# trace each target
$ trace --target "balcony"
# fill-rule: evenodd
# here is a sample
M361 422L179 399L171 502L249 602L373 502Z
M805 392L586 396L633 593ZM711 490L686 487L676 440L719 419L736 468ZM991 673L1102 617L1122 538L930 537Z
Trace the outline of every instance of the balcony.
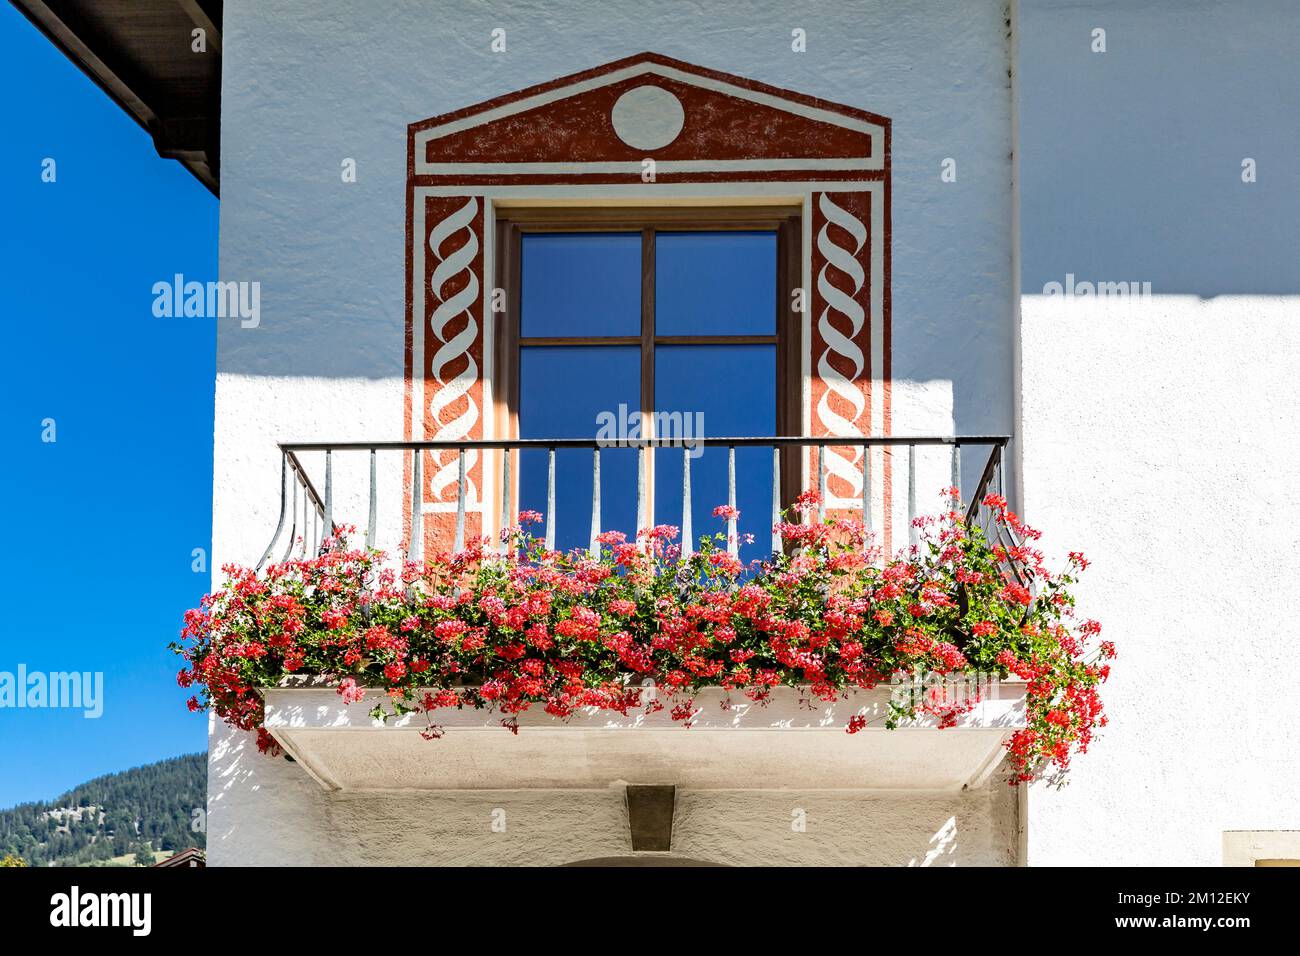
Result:
M380 454L400 456L408 480L403 506L404 539L397 548L411 561L423 560L428 536L408 532L424 523L430 490L429 472L454 472L454 495L438 503L442 514L454 515L454 533L444 542L451 552L465 548L471 512L475 512L481 530L510 526L520 506L520 456L541 453L546 455L544 527L548 548L557 542L557 454L574 451L591 453L589 549L596 550L596 536L608 527L602 520L601 460L609 451L636 451L635 516L638 529L663 516L656 507L653 474L663 454L678 455L682 482L674 516L679 516L683 548L692 548L697 509L691 462L697 451L719 450L726 453L726 505L737 507L737 450L770 452L770 525L775 525L801 489L815 485L822 500L821 517L829 510L857 513L870 533L885 532L886 548L903 543L888 538L891 525L904 526L909 546L918 542L913 519L932 510L917 504L942 485L956 489L967 506L966 520L1011 548L1015 543L981 503L988 492L1004 493L1004 457L1008 436L927 436L856 437L775 437L695 438L685 447L678 441L647 439L608 445L594 439L526 439L467 441L281 442L282 469L279 520L257 568L279 554L280 560L319 549L325 537L338 526L334 500L334 456L369 453L369 477L366 519L353 522L366 528L366 547L393 545L376 540L380 514ZM311 454L322 456L323 495L302 459ZM852 497L830 491L831 475L851 474ZM470 500L470 468L480 469L484 491L477 503ZM737 550L735 518L726 525L730 549ZM774 529L770 541L773 554L787 546ZM972 471L970 449L977 450ZM1019 567L1009 569L1019 578Z
M581 709L562 720L535 707L518 715L516 734L502 730L502 713L468 707L439 710L440 739L425 740L426 719L416 713L381 721L370 715L384 694L371 688L351 704L320 678L295 676L263 691L266 729L312 778L327 790L593 788L622 784L652 787L957 790L983 785L1000 763L1008 736L1026 724L1024 684L1005 680L982 685L971 707L943 728L935 717L920 715L887 730L891 695L916 691L905 684L846 690L829 704L796 687L777 686L762 704L715 686L695 694L689 729L666 711ZM554 548L559 527L556 454L591 454L591 513L577 516L590 528L589 547L598 554L602 519L601 460L608 451L589 439L456 442L319 442L282 444L281 518L260 562L317 549L336 526L335 460L344 455L369 456L370 482L364 499L368 546L377 546L381 455L404 460L410 497L402 503L408 528L423 528L429 488L424 476L434 469L454 469L455 495L443 507L449 549L460 551L475 532L485 531L504 560L507 546L495 544L494 528L509 526L521 500L520 456L532 454L544 463L544 532L547 548ZM737 450L757 449L770 464L771 526L777 523L794 490L807 483L820 489L820 513L849 511L863 517L869 530L891 522L910 545L917 542L918 489L931 484L967 488L965 521L1011 548L1016 543L981 503L987 493L1001 491L1004 436L951 437L699 439L724 473L728 504L737 504ZM684 550L690 550L696 514L690 450L651 441L638 443L635 511L640 523L655 512L652 476L658 455L681 456L680 523ZM866 464L852 500L832 486L835 455ZM432 532L407 534L400 548L410 561L423 561ZM726 547L734 557L740 549L735 517L727 519ZM779 551L790 546L776 529L761 547ZM971 689L955 678L942 687L955 698ZM317 455L318 481L310 478L303 459ZM850 718L858 718L860 733L844 733ZM1007 573L1020 577L1021 569L1009 563ZM471 462L480 481L469 481Z

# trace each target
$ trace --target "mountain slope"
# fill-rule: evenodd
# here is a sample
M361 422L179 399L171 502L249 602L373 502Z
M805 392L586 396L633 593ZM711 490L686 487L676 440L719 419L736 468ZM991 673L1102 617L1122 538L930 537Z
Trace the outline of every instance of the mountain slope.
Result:
M129 863L134 855L143 863L146 855L162 850L165 856L190 846L205 847L205 838L201 825L205 818L207 765L206 753L181 756L93 779L51 801L21 804L9 810L0 811L0 858L11 852L31 865L104 865L118 857Z

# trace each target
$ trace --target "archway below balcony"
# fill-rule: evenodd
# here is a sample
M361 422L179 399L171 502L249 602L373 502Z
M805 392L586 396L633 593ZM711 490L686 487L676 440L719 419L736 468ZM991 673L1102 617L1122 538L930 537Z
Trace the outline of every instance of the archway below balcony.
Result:
M650 855L629 855L594 858L559 864L562 868L577 867L591 867L595 868L612 867L721 867L725 864L685 857Z

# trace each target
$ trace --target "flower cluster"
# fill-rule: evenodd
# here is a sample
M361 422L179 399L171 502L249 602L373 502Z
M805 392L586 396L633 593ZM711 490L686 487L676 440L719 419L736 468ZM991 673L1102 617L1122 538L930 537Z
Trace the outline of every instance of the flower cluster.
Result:
M1065 573L1051 574L1033 543L1039 536L993 495L981 502L1001 534L988 539L977 524L967 525L950 490L944 515L918 520L922 543L892 558L882 554L858 520L832 516L817 521L817 493L806 492L779 527L790 551L746 566L728 552L725 533L702 538L697 551L684 556L671 525L644 529L632 541L612 530L599 536L600 554L550 552L525 526L541 517L528 512L502 533L506 554L485 538L461 553L437 555L422 563L391 564L382 553L349 547L345 528L314 557L271 565L263 572L227 565L225 586L187 614L181 642L171 645L187 662L177 681L201 688L188 704L257 734L262 750L277 754L277 743L263 728L260 690L295 674L319 675L333 682L346 703L360 702L369 688L387 694L373 715L424 713L429 737L442 736L436 713L446 707L492 708L515 731L517 715L535 706L560 719L581 708L661 710L689 725L695 692L713 685L762 703L777 685L794 685L827 702L854 688L870 689L899 675L984 673L1023 679L1027 690L1027 724L1007 743L1012 782L1030 779L1048 764L1064 769L1106 722L1096 688L1107 678L1114 645L1098 640L1100 625L1076 617L1069 587L1087 562L1075 552ZM927 712L949 727L971 705L924 699L894 704L889 726ZM645 700L638 685L649 677L659 688ZM866 724L859 714L845 728L853 734ZM738 516L725 506L714 513L726 522Z

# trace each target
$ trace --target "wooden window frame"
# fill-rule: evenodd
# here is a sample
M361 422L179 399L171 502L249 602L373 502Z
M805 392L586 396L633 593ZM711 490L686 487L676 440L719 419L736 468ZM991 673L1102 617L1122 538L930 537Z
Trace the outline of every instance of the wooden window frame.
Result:
M505 290L505 312L495 314L493 399L496 434L511 437L519 435L519 356L522 346L641 346L641 412L654 411L653 351L656 345L741 345L768 344L776 346L775 435L792 436L802 433L802 316L793 309L792 293L800 284L802 257L802 211L799 206L778 206L538 208L497 208L496 213L496 287ZM775 328L771 335L654 335L655 293L655 233L661 231L749 231L775 230L777 241L777 276ZM641 231L641 329L637 336L524 337L520 334L521 237L528 232L630 232ZM782 454L782 499L789 504L797 493L801 460L798 448L789 448Z

